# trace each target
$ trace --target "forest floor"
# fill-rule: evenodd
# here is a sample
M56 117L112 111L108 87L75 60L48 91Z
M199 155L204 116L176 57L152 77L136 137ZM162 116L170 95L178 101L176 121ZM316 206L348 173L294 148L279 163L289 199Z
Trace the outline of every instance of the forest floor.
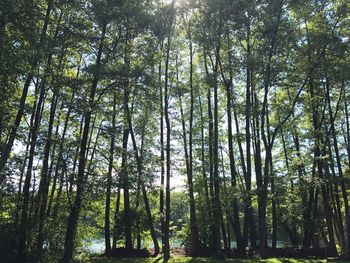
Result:
M282 258L260 259L255 258L253 259L227 259L229 258L224 259L204 258L197 258L181 256L175 256L170 259L167 263L221 263L226 262L231 263L229 262L236 263L255 263L259 262L270 263L324 263L328 262L345 263L350 261L334 260L329 260L307 259L286 259ZM97 257L92 259L87 262L90 263L161 263L163 262L161 257L153 258L116 258L114 259L101 257Z

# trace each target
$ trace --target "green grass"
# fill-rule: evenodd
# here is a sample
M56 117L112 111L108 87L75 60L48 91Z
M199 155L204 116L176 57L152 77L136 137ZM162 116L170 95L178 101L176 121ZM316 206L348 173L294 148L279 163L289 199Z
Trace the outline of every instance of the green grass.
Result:
M202 258L195 258L189 257L173 256L167 263L225 263L223 262L232 263L255 263L259 262L268 263L325 263L330 261L325 260L317 260L307 259L303 260L295 259L282 259L284 258L279 259L275 258L269 259L226 259ZM162 257L152 258L118 258L114 259L97 257L99 258L94 258L87 261L90 263L163 263ZM345 263L345 261L331 261L332 262Z

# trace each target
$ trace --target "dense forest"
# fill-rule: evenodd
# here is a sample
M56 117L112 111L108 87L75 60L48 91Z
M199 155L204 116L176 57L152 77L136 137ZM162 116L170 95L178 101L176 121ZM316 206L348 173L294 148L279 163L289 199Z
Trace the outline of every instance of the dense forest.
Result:
M350 2L345 0L22 0L1 0L0 8L0 258L11 261L35 261L52 256L69 261L77 257L89 242L103 239L105 255L137 255L147 251L155 256L161 253L166 263L173 248L178 246L191 256L253 256L268 257L289 252L289 256L311 253L350 256Z

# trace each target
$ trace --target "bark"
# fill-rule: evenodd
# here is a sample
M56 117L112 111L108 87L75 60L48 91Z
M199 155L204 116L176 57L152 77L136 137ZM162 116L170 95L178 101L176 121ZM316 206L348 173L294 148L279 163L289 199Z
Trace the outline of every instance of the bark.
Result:
M216 46L215 55L215 64L213 70L213 77L212 81L213 93L213 112L214 110L213 119L213 171L214 195L213 212L215 228L219 233L220 223L220 218L222 218L221 204L220 199L219 164L219 116L218 109L219 111L218 92L218 77L219 55L221 47L221 33L222 21L220 18L219 28L217 37L218 37ZM221 244L217 243L215 247L215 251L219 256L221 253ZM224 235L224 233L221 234Z
M251 202L251 176L252 172L251 157L251 134L250 130L251 122L251 73L252 75L251 68L251 64L250 59L251 54L250 39L250 24L247 27L247 51L246 74L246 97L245 101L246 105L245 110L245 132L246 154L246 172L245 176L246 194L246 200L244 210L244 226L243 230L244 242L244 246L248 246L248 235L251 236L251 230L250 226L253 219L252 217Z
M116 90L114 90L113 93L113 103L112 118L111 137L109 153L109 161L107 177L106 195L105 208L105 223L104 227L105 241L105 251L107 255L111 250L110 233L110 203L111 195L112 177L113 167L114 157L115 137L116 115Z
M201 119L201 158L202 170L202 174L204 185L205 197L207 209L207 210L209 214L210 209L209 204L210 206L208 187L208 182L206 172L205 152L205 148L204 144L205 142L204 129L204 119L202 106L201 97L199 94L199 103Z
M21 207L22 201L22 191L23 177L24 175L27 162L29 150L29 143L27 143L25 153L25 155L21 169L20 177L18 185L17 202L17 209L16 216L15 220L16 220L15 224L18 228L18 222L20 218Z
M126 116L127 106L129 98L129 93L126 89L124 92L124 129L123 133L122 154L122 158L121 175L123 188L124 206L125 228L125 245L126 249L130 249L130 251L133 247L132 243L130 217L130 212L129 189L129 184L127 172L127 147L129 135L129 125L128 127Z
M189 141L187 141L187 135L185 120L183 108L182 103L182 95L180 90L179 93L179 97L180 109L182 128L182 133L184 148L186 168L187 179L190 210L190 237L191 241L190 254L195 256L199 250L199 245L198 228L195 208L195 204L193 186L192 165L193 167L192 152L192 137L193 115L193 101L192 70L192 66L191 67L190 71L190 77L191 99L190 118L189 137ZM192 56L191 54L191 64L192 65ZM187 143L187 142L189 143L189 147ZM192 54L192 50L190 53Z
M55 199L54 205L52 209L52 212L49 214L51 218L55 218L57 217L61 202L61 198L63 189L63 185L65 178L65 174L67 174L67 165L65 161L62 162L61 168L62 170L59 177L59 184L57 192L56 201ZM71 203L70 194L69 196L68 190L67 193L68 200L70 207L72 206ZM67 178L66 179L67 181Z
M291 212L292 216L291 221L291 226L286 228L289 235L292 246L295 247L298 245L298 239L296 225L296 217L292 210ZM285 138L284 130L281 127L281 136L285 161L286 166L287 170L287 175L290 176L290 169L288 153L287 146ZM293 179L290 179L291 189L291 190L294 195L294 191L295 192Z
M272 248L275 249L277 244L277 230L278 224L277 219L278 221L277 214L277 203L278 197L275 188L275 180L274 176L272 159L270 159L270 169L271 183L272 201Z
M327 162L324 164L325 168L325 174L327 178L335 179L334 186L332 183L328 185L330 200L332 203L332 207L334 211L333 215L334 227L337 239L342 251L342 253L346 253L346 242L344 226L343 220L343 216L341 210L342 210L340 198L339 188L339 184L336 180L337 177L335 169L336 165L334 162L334 157L332 152L332 148L330 138L331 138L330 131L327 129L325 138L327 142L324 142L323 151L323 156L329 155L329 163Z
M191 24L189 24L188 33L189 40L190 60L190 80L189 78L190 86L190 110L189 133L189 162L188 167L189 169L187 174L188 176L188 185L190 208L190 218L191 240L191 244L192 254L196 255L200 248L200 242L198 232L198 227L196 213L194 194L193 185L193 122L194 102L194 98L193 75L193 52L192 39ZM184 139L186 143L186 134L185 125L183 124L184 134L185 138Z
M22 195L23 197L23 178L26 171L27 161L29 158L29 150L32 134L31 130L30 129L26 144L26 154L25 158L20 177L19 187L18 200L18 213L17 224L18 224L21 218L22 207L23 200ZM31 116L29 124L30 127L33 127L34 125L36 107L38 100L39 87L38 82L35 86L35 93L33 105L31 111Z
M312 121L314 132L314 157L316 162L316 166L318 174L318 176L321 180L325 180L324 175L324 166L321 153L321 124L318 109L317 102L312 102ZM332 253L336 253L336 249L335 245L334 234L333 223L331 209L329 205L329 199L327 191L325 184L321 184L321 192L323 201L323 205L326 219L326 223L328 232L330 249L332 250ZM316 91L314 85L313 78L310 78L309 86L309 90L311 98L315 98L315 93Z
M55 169L50 197L47 212L47 216L50 216L54 197L55 192L56 188L56 184L61 167L62 169L63 163L63 157L64 143L67 131L70 116L73 104L75 93L73 92L69 103L68 110L66 115L62 133L59 144L59 147L57 161ZM79 68L78 71L79 73Z
M19 227L19 231L18 254L19 260L23 261L26 257L27 251L27 246L26 246L28 235L27 237L29 214L28 215L29 200L29 194L32 176L32 172L37 141L40 125L43 110L44 106L44 102L47 91L47 83L48 75L51 69L53 54L53 52L50 52L47 59L46 66L43 78L39 85L39 94L35 112L34 122L31 128L31 137L28 160L28 165L23 189L22 206L21 218ZM54 40L57 36L59 31L59 24L56 29ZM48 7L48 16L52 8ZM49 140L49 146L47 150L49 151L51 144ZM52 122L51 125L51 129L50 134L52 131ZM43 219L44 221L44 216L41 216ZM48 4L51 5L51 2ZM49 115L53 116L52 114Z
M44 227L47 211L47 207L48 193L50 180L48 172L49 166L49 161L50 151L52 143L52 138L53 124L57 106L58 100L58 95L56 90L53 95L52 102L50 108L49 124L48 129L44 152L43 164L41 171L41 179L39 189L39 193L40 197L39 202L39 225L37 241L37 249L39 254L43 253L44 232Z
M51 173L50 172L49 162L50 154L52 146L52 136L54 125L55 116L58 102L59 94L60 96L58 87L53 87L53 94L51 100L50 111L49 116L48 129L44 149L43 164L42 162L41 177L38 194L39 196L39 201L38 205L39 221L37 241L37 252L39 256L43 253L44 233L44 227L47 216L47 206L49 189ZM58 21L54 37L54 42L55 42L59 33L61 21L63 16L63 12L61 12ZM60 73L62 70L62 64L65 54L64 49L62 47L58 67ZM59 76L55 76L56 82L58 77ZM54 148L52 151L54 152Z
M123 188L124 206L125 230L125 247L128 251L133 249L131 222L130 207L129 186L129 182L127 165L128 153L127 155L129 134L130 132L128 122L128 115L129 93L130 93L129 88L129 78L130 64L129 57L130 53L129 40L129 29L126 34L125 46L124 63L127 69L127 74L125 77L123 85L124 85L123 114L123 124L124 122L122 145L122 154L121 175Z
M223 72L222 66L220 60L220 69L221 73L226 89L227 104L226 105L227 116L228 136L228 144L229 154L228 152L230 162L231 184L232 187L235 191L237 188L237 179L238 175L235 162L233 144L232 114L232 86L231 84L233 79L232 64L232 57L231 52L228 52L230 70L229 71L230 75L229 79L226 79ZM232 224L235 234L237 246L237 250L238 254L242 254L244 251L244 245L242 236L241 231L239 216L238 202L236 196L233 196L231 204L233 212L232 219ZM232 44L228 39L228 45ZM246 177L246 170L243 175ZM228 227L228 234L230 233ZM231 245L229 240L229 246ZM238 125L236 124L238 129ZM244 158L243 161L244 164Z
M94 106L94 100L96 93L97 87L100 77L101 60L103 51L104 41L105 38L107 25L105 24L102 26L102 30L96 60L96 70L93 79L89 96L89 107L85 113L84 127L80 144L79 161L77 179L77 189L73 205L71 209L68 221L66 234L64 248L64 260L72 260L73 256L74 244L75 235L82 203L82 199L85 189L86 179L85 175L86 155L88 139L89 132L92 113L92 109Z
M350 166L350 120L348 106L346 98L344 101L344 109L346 118L346 131L345 140L347 144L346 146L348 161L349 168ZM348 247L350 247L350 244L348 244ZM344 93L345 95L345 90Z
M221 246L220 223L220 219L217 211L217 207L215 199L214 186L214 150L213 152L214 146L214 131L212 105L212 99L211 90L212 80L210 79L208 81L207 99L208 103L208 112L209 128L208 126L209 134L208 138L209 140L209 168L210 174L209 181L210 185L209 190L210 190L211 208L211 219L212 225L211 224L212 239L212 243L214 251L218 254L221 254ZM204 54L207 77L210 78L206 59L207 55Z
M164 115L166 127L166 145L165 149L166 155L166 174L165 201L165 216L163 233L164 237L163 251L164 257L164 262L168 261L170 257L169 229L170 223L170 185L171 163L170 159L171 157L170 153L171 135L171 128L169 114L169 97L168 93L169 87L168 88L169 70L170 51L171 45L171 37L169 33L167 40L165 70L164 96Z
M348 196L346 189L346 185L343 179L344 179L343 169L342 167L338 144L337 135L335 127L335 123L333 111L331 106L330 91L330 84L328 78L326 86L327 90L326 93L326 97L328 105L329 117L331 131L333 140L333 144L336 160L339 176L341 180L340 185L341 183L341 189L344 202L346 223L347 235L347 254L350 258L350 210Z
M162 251L164 251L164 246L165 242L164 237L164 193L165 173L164 162L165 158L164 151L164 100L162 83L161 79L162 73L162 64L160 60L159 65L158 80L160 96L160 150L161 154L160 159L161 163L160 186L160 193L159 208L161 225L162 241ZM160 45L160 49L164 48L163 47L163 41L161 41Z
M119 182L118 186L116 203L114 217L114 221L113 238L112 249L116 249L117 245L118 238L119 232L119 219L120 201L120 196L121 182L121 178L119 178Z
M204 119L202 105L201 98L200 93L198 96L200 112L201 124L201 166L203 185L205 197L205 213L203 213L208 222L210 219L210 214L211 209L209 196L208 185L208 181L206 172L207 164L206 166L205 155L205 149L204 142L205 144L204 129ZM209 243L209 239L207 241L206 243Z
M30 84L32 83L33 73L36 69L40 60L39 50L36 50L36 53L34 57L33 61L31 65L31 70L27 74L24 84L19 105L15 120L11 130L4 150L1 156L0 163L0 185L2 184L5 178L5 174L2 174L9 157L14 142L17 135L17 131L21 122L22 117L24 112L25 104ZM38 47L42 48L42 45L45 41L47 36L46 35L49 23L50 14L52 10L53 0L49 0L47 5L44 23L38 43ZM24 256L23 254L19 256Z
M129 115L128 120L130 132L134 150L135 158L137 162L137 166L139 177L141 189L143 197L143 201L144 201L147 218L150 230L151 237L154 245L154 250L155 250L153 255L154 257L158 255L159 253L159 244L157 238L156 231L154 227L153 217L152 216L149 202L148 200L146 188L143 179L142 157L143 143L142 143L140 156L138 153L139 151L137 146L135 137L132 126L132 122L130 112Z
M221 170L223 177L223 186L224 196L222 197L222 201L224 209L220 206L220 214L222 237L223 235L224 251L229 252L230 245L229 242L230 237L229 236L229 227L225 228L227 227L225 226L229 226L229 218L228 207L227 202L228 204L227 196L225 195L227 190L226 185L225 167L224 165L223 152L221 142L220 145L220 155ZM226 215L226 225L225 222L225 217ZM225 211L225 216L224 217L224 213Z
M261 117L261 135L264 143L265 151L265 161L263 171L263 178L257 178L259 221L260 250L260 254L262 257L266 257L267 241L267 230L266 217L267 199L269 178L271 178L271 188L273 197L272 204L272 211L273 215L272 218L273 238L272 236L273 247L276 247L277 235L276 208L274 188L273 172L272 149L275 136L283 123L276 127L274 132L271 136L269 120L269 109L268 98L269 88L273 79L272 66L272 59L274 55L279 27L283 9L284 0L281 0L276 10L272 10L271 14L276 16L272 30L272 35L270 40L266 67L264 77L264 94ZM272 13L276 12L276 14Z

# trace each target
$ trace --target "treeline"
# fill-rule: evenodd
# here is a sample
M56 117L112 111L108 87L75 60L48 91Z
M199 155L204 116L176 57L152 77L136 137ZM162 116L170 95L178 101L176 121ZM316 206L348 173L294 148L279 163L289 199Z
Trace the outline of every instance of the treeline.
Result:
M327 247L332 255L339 253L350 255L350 211L349 207L350 121L349 116L350 66L350 2L341 0L327 1L271 0L267 1L215 0L181 0L167 3L159 0L92 0L88 1L38 0L2 0L0 7L0 98L0 168L1 246L12 249L20 261L57 251L67 260L72 259L77 240L85 234L78 231L80 217L88 209L85 205L96 197L104 200L104 232L106 254L113 253L120 244L131 254L142 248L142 234L145 230L152 238L155 255L162 251L165 261L170 258L171 216L171 193L185 176L186 187L175 191L187 191L188 213L186 245L190 254L200 255L209 251L217 256L232 249L231 240L236 242L234 253L243 255L247 247L264 257L285 235L290 247L316 248ZM56 234L58 226L64 233ZM157 195L158 202L151 201Z

